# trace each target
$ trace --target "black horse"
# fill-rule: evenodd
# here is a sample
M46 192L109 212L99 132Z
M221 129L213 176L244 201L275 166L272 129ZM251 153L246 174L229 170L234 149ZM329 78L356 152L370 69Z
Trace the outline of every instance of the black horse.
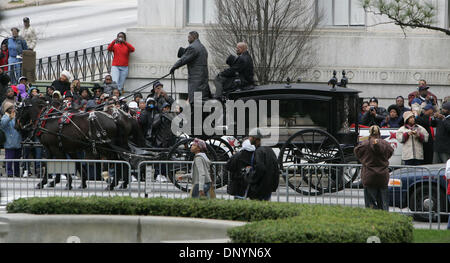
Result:
M85 151L87 159L121 160L119 154L122 150L128 150L127 139L130 134L124 134L125 129L121 128L113 116L105 112L100 111L88 112L82 112L75 110L67 111L63 112L56 108L47 104L46 101L40 98L34 97L23 102L17 111L16 126L17 130L28 130L36 134L44 147L50 159L79 159L77 154ZM127 171L116 167L115 178L108 187L111 191L117 185L122 173L127 174ZM82 184L80 188L86 188L87 172L82 172ZM48 185L51 187L60 182L60 177L58 174L55 180ZM47 182L47 176L44 177L37 187L42 188ZM71 189L72 178L69 174L66 189ZM133 138L136 140L143 139L141 138ZM76 169L82 169L79 165ZM125 182L129 178L125 176ZM129 126L134 125L130 123ZM127 129L130 131L134 129Z

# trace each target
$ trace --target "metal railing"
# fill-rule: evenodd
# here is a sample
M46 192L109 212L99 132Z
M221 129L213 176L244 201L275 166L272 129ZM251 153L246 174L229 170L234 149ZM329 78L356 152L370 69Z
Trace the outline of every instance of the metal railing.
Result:
M1 206L5 206L9 202L24 197L73 196L120 196L143 197L188 198L192 187L191 173L192 161L143 161L133 168L128 162L120 161L92 160L1 160L0 167L4 168L0 178ZM283 202L322 205L338 205L365 208L364 190L359 178L355 181L349 179L360 173L362 166L355 164L287 164L283 168L278 189L272 196L271 200L275 202ZM447 183L444 177L445 167L439 170L422 167L400 166L392 166L388 191L389 212L393 212L413 216L416 221L420 221L432 228L441 229L441 224L447 224L442 219L449 215L449 208L450 204L446 193ZM229 200L235 198L228 194L228 186L232 179L230 173L225 168L225 162L213 162L211 168L216 198ZM49 183L59 175L63 175L60 183L51 188L47 183L42 189L35 189L43 178L48 178ZM12 175L17 177L6 177L9 164L17 162ZM22 177L24 169L34 172L32 177ZM82 178L86 178L86 188L82 189L77 187L84 184ZM71 177L73 189L66 188ZM127 186L121 189L123 185Z
M107 50L108 44L103 45L52 56L45 58L39 58L36 62L36 79L42 81L52 81L59 78L61 72L67 70L76 78L80 79L82 81L98 81L103 80L103 76L111 71L111 67L113 58L113 54Z

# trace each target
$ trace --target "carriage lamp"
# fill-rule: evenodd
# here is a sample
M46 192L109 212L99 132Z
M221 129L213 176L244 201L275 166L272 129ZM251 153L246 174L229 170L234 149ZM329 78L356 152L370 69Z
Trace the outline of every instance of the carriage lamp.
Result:
M288 77L286 81L286 82L285 88L291 88L292 87L291 84L291 79Z
M332 90L335 90L337 84L338 87L342 87L346 88L348 83L348 79L346 76L346 72L344 69L342 72L342 76L343 76L340 82L338 82L338 80L336 76L337 75L337 71L335 69L333 72L333 77L329 80L328 85L331 86L332 86Z

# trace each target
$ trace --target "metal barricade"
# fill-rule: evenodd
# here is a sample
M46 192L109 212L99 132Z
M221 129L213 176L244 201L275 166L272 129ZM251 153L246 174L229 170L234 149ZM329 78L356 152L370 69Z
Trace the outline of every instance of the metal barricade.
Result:
M51 197L55 196L64 197L114 196L123 196L138 197L137 189L140 183L133 179L131 166L128 162L120 161L92 160L69 160L25 159L12 160L5 159L0 161L0 167L2 176L0 176L0 206L6 206L7 203L20 198L33 197ZM124 184L129 187L125 189L120 189Z
M293 164L284 166L283 173L286 189L286 202L290 202L307 204L338 205L357 207L365 207L365 190L360 179L353 182L350 178L361 171L363 165L351 164ZM429 223L429 228L435 227L440 228L441 218L448 213L449 200L443 192L446 188L446 183L443 182L444 170L432 169L421 166L390 166L390 176L388 192L389 211L412 216L416 221ZM433 224L437 222L437 226Z
M145 187L140 189L139 190L139 197L154 197L177 198L188 198L192 189L192 161L145 161L138 164L138 180L145 180ZM214 189L215 197L221 199L231 199L231 196L228 195L226 191L226 186L230 175L225 169L226 162L211 162L211 170L213 181L211 185Z

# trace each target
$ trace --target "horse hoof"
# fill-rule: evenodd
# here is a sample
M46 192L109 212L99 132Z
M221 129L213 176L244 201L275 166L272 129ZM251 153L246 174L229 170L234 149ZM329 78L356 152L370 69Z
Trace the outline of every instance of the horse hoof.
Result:
M87 185L81 185L77 188L80 189L86 189L87 187Z
M116 186L108 186L108 188L107 186L105 190L108 191L113 191L115 187Z
M123 184L118 188L121 189L123 190L128 188L128 185Z
M71 186L66 186L64 190L71 190L74 188Z
M51 183L46 186L49 188L54 188L55 186L55 184L53 183Z
M37 185L36 185L35 189L40 190L38 189L42 189L45 187L43 185L39 184Z

